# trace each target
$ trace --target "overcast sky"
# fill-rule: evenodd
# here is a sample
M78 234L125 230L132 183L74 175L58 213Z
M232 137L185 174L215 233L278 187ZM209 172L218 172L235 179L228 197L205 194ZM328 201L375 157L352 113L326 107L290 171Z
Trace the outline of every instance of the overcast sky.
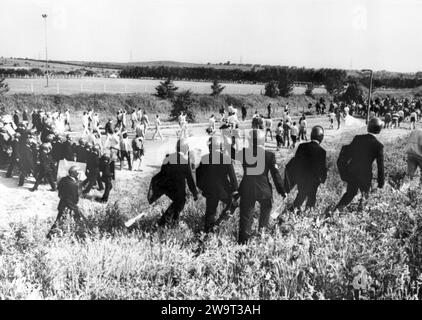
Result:
M48 13L48 40L49 58L57 60L79 60L124 62L133 61L168 60L201 63L216 63L225 61L264 64L314 67L363 68L409 72L422 71L422 0L249 0L0 0L0 56L44 58L44 28L41 13Z

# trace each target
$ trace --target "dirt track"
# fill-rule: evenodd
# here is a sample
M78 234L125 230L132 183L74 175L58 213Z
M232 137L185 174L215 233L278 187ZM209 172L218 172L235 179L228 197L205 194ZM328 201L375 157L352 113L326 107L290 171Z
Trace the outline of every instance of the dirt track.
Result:
M32 217L36 217L43 219L56 216L58 201L57 192L47 191L51 188L47 185L41 185L38 191L34 192L28 190L33 187L34 178L28 179L23 187L17 187L18 180L16 175L11 179L5 179L5 170L0 170L0 226L1 226L13 221L18 221ZM128 179L132 185L135 179L149 178L159 168L166 153L174 151L177 139L176 134L176 127L163 129L164 141L157 140L151 141L152 131L148 132L145 144L146 152L142 166L142 172L131 172L127 170L127 166L123 171L116 170L116 187L124 187L128 182ZM326 136L324 143L337 141L341 138L341 143L349 143L354 133L366 130L364 127L360 129L354 128L343 128L339 130L326 130ZM192 149L206 150L206 142L208 137L205 131L206 125L196 126L190 128L191 135L190 142ZM380 140L385 142L410 132L406 127L402 129L386 130L381 133ZM293 154L293 150L283 149L277 155L278 161L283 162L287 158ZM309 119L308 123L310 127L317 124L322 124L326 127L328 122L326 118L319 118ZM89 199L81 199L80 204L81 208L92 206L105 206ZM275 140L267 142L267 145L270 149L275 151ZM102 195L96 190L91 191L92 196L97 196ZM111 193L111 200L113 200L113 190ZM249 121L245 126L249 125Z

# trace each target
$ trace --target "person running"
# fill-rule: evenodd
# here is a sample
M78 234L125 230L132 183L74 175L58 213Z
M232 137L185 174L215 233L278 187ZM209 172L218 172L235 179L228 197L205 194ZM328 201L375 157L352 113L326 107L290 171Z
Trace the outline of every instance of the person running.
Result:
M296 143L298 139L299 130L297 126L296 122L293 122L293 124L290 128L290 134L292 142L292 149L294 149L296 145Z
M291 127L289 122L287 121L285 121L283 125L283 146L286 146L287 143L287 147L290 147L290 139L289 135L291 131Z
M330 112L329 115L329 123L330 121L329 129L334 129L334 119L336 116L334 112Z
M336 120L337 120L337 126L338 124L337 130L341 129L340 128L341 122L341 112L340 108L336 105L338 104L334 104Z
M243 104L241 109L242 115L242 121L245 121L247 116L247 110L245 104Z
M83 130L82 136L86 136L89 135L90 132L89 127L89 117L87 112L83 112L82 122Z
M214 115L213 113L209 119L209 126L207 130L207 133L211 135L212 134L215 132L216 128L216 120Z
M279 151L281 146L283 145L283 123L284 122L280 121L277 126L275 132L276 135L277 151Z
M413 109L410 115L410 130L415 130L416 128L417 114Z
M299 121L299 140L303 140L306 141L308 140L307 135L307 122L305 116L306 115L302 115L302 116Z
M64 120L65 124L65 128L66 126L68 127L68 131L71 132L72 130L70 124L70 113L69 109L66 109L65 114L64 112L65 118Z
M271 118L267 118L263 121L265 121L265 143L267 140L267 136L269 132L270 134L271 140L273 140L272 129L272 120Z
M178 121L179 119L180 133L180 137L178 138L186 138L187 130L187 125L186 114L182 111L179 116Z
M141 124L143 128L143 136L146 137L146 132L150 123L149 124L149 120L145 110L143 110L142 115L142 117L140 119Z
M121 133L120 138L120 150L119 154L120 166L120 170L124 170L123 169L124 160L126 159L128 163L129 170L132 171L131 152L132 151L131 144L129 141L128 135L126 131Z
M160 130L161 122L159 115L157 114L155 118L155 122L154 123L155 127L155 131L152 137L152 140L154 140L156 135L158 135L162 141L163 139L163 137Z
M389 129L387 128L391 128L391 124L392 118L391 112L387 111L389 112L385 113L384 120L384 128Z
M136 171L143 171L139 168L141 168L142 160L145 151L144 146L144 138L141 136L137 137L136 137L132 140L133 160L133 170Z
M138 121L137 114L136 110L134 108L131 114L131 126L132 130L134 130L137 122Z

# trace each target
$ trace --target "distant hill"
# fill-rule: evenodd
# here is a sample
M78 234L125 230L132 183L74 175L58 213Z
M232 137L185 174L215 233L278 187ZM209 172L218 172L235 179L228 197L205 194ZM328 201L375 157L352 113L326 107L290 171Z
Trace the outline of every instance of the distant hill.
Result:
M245 71L253 69L258 70L267 67L276 67L271 65L249 64L235 64L230 62L218 63L209 63L205 64L173 61L157 61L135 62L109 62L87 61L69 61L49 60L49 70L58 72L62 71L67 72L81 69L86 71L90 70L97 73L114 73L126 67L157 67L161 66L183 68L200 68L231 69L238 69ZM0 57L0 69L3 68L27 69L38 68L42 70L45 68L45 60L22 58L8 58ZM374 78L383 79L401 78L405 79L414 78L422 78L422 72L410 73L404 73L381 70L374 72ZM368 73L362 73L358 70L345 70L348 76L361 79L368 78Z

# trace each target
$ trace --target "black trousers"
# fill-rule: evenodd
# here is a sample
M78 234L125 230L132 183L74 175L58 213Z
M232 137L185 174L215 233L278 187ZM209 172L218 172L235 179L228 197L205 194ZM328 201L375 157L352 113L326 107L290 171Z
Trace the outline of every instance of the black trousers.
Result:
M171 225L176 223L178 221L180 214L183 210L186 202L185 196L181 196L179 197L171 197L172 202L165 212L163 214L160 219L158 223L159 226Z
M103 185L99 171L95 172L95 170L92 174L90 173L87 178L84 182L84 186L87 182L87 185L84 191L82 192L87 195L95 184L98 184L99 190L103 190Z
M369 193L370 189L370 185L366 185L353 181L348 183L346 192L342 197L338 204L337 203L336 209L340 210L344 208L349 205L357 194L359 190L361 191L363 198L368 198Z
M50 185L52 189L52 190L56 190L56 186L54 181L53 172L49 171L44 172L42 169L38 174L33 190L37 190L38 187L44 179L46 179Z
M316 201L316 196L318 188L318 183L317 185L313 184L315 185L298 185L298 193L295 200L294 201L293 208L295 208L300 209L304 201L307 199L306 205L306 209L315 207Z
M111 192L112 186L112 179L111 177L102 178L105 185L105 188L104 193L102 197L102 201L106 202L107 201L108 201L110 190Z
M239 237L238 241L241 245L247 242L251 236L252 232L253 216L255 208L255 204L258 200L260 206L259 229L268 227L270 214L272 207L272 198L259 200L255 199L246 199L243 197L241 197L240 202L240 209L239 232Z
M288 132L286 133L287 132L283 132L283 139L284 141L283 146L285 146L286 142L288 147L290 146L290 141Z
M7 178L10 178L12 175L14 167L16 167L18 164L17 159L16 157L12 157L11 161L8 167L8 169L6 175Z
M276 137L277 147L281 147L283 144L283 139L281 135L276 135Z
M119 156L120 164L120 170L124 169L123 168L123 163L124 159L126 159L128 163L129 170L132 170L132 166L130 152L126 151L120 151L120 158Z
M222 201L226 206L224 210L223 208L223 212L228 209L228 207L230 204L231 200L229 199L220 199L211 197L207 197L206 200L205 222L205 232L210 232L215 224L216 221L217 209L219 202Z
M73 209L66 207L59 209L58 215L57 215L56 219L46 237L50 240L52 235L56 232L58 228L60 228L66 215L72 215L79 228L79 233L81 233L85 230L86 230L88 225L87 220L80 210L76 205Z

